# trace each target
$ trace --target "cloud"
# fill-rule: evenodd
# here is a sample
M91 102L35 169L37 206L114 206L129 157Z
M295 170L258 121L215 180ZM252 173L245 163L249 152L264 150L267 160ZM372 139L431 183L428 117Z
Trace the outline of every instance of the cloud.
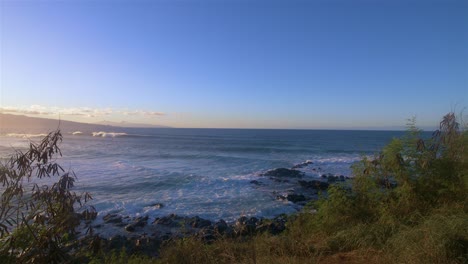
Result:
M21 114L30 115L54 115L59 114L65 116L72 116L89 117L89 118L106 116L114 114L122 114L128 116L139 116L154 117L163 116L166 114L162 112L143 110L117 110L110 108L100 108L78 107L72 107L68 108L60 107L49 107L38 105L32 105L28 107L0 107L0 112L5 113Z
M166 114L162 112L151 111L137 110L135 111L123 111L122 114L129 116L148 116L152 117L163 116Z
M52 114L51 112L47 111L36 110L31 108L32 109L25 109L10 107L0 107L0 112L7 113L25 114L32 115L48 115Z

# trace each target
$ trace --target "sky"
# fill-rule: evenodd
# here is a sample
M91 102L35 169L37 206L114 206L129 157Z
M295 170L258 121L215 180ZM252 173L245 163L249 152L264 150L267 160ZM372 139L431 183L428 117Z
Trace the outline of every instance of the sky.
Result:
M468 106L468 0L389 0L347 1L334 0L286 1L208 0L142 1L104 0L20 1L0 0L0 112L92 123L104 120L165 125L175 127L332 129L390 129L403 127L407 119L415 116L419 127L436 126L444 114L450 111L461 111Z

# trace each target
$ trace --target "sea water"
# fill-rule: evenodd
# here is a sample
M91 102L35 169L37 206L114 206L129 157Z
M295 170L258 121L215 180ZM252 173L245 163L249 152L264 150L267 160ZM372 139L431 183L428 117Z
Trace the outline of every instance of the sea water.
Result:
M264 188L258 188L250 181L257 180L265 180L260 174L268 170L282 167L287 168L306 161L313 163L301 169L309 179L319 178L323 173L352 177L351 165L363 157L375 154L393 138L402 136L405 132L397 131L287 130L237 129L174 129L170 128L144 129L131 128L107 131L78 131L64 133L64 139L60 146L63 155L58 161L66 171L73 170L78 178L74 188L76 192L89 192L94 199L90 202L96 209L101 217L109 212L132 216L146 215L157 217L173 213L185 216L192 216L196 215L213 220L221 219L232 220L242 215L265 217L273 217L283 213L291 213L298 210L298 206L290 202L280 201L275 198L278 191L274 182L269 182ZM6 158L16 150L25 150L30 140L37 141L44 135L5 134L0 136L0 158ZM164 206L153 206L160 203Z

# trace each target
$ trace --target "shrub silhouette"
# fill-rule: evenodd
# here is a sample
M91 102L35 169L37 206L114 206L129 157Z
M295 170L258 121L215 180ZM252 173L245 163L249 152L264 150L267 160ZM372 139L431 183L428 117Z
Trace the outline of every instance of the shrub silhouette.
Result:
M30 142L28 151L24 152L18 150L9 160L0 165L0 181L2 190L0 204L0 262L29 263L55 263L67 261L70 257L64 247L75 236L75 229L80 223L81 219L95 217L96 213L93 207L86 206L86 202L92 197L87 193L77 194L71 190L74 184L76 176L73 171L66 171L56 162L56 158L62 155L58 145L62 140L62 133L57 130L50 133L39 143ZM41 179L56 177L59 180L51 185L40 185Z

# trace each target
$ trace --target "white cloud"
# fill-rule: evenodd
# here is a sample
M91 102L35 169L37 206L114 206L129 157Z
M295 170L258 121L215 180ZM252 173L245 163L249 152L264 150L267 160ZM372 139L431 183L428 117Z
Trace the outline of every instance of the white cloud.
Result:
M68 108L62 107L49 107L38 105L32 105L28 107L0 107L0 112L5 113L21 114L30 115L54 115L58 114L66 116L76 116L93 118L94 117L101 117L116 114L116 115L137 116L156 117L165 115L165 113L155 111L141 110L135 110L131 111L127 110L117 110L110 108L100 108L78 107L72 107Z

